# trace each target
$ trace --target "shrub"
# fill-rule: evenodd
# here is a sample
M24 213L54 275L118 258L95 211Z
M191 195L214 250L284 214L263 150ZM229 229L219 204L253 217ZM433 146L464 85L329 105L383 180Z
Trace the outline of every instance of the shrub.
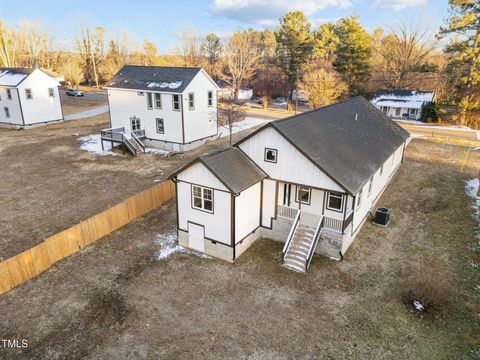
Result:
M439 107L435 102L434 104L433 102L426 105L422 108L420 120L423 122L432 123L438 122L440 119L440 114L439 116L440 111Z
M448 304L454 292L454 285L453 276L445 262L438 259L428 262L423 262L411 270L406 283L406 287L403 296L404 302L409 306L413 306L413 301L419 301L425 308L425 312L431 314L435 313L437 314L444 310Z

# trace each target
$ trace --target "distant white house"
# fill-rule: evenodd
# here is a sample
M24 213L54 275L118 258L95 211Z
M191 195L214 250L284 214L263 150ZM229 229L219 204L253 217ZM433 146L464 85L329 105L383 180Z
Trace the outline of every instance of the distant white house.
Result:
M375 94L371 102L388 116L393 119L414 120L419 120L421 116L422 107L434 101L435 97L435 92L418 91L410 90L378 90Z
M180 245L229 261L235 261L259 236L285 242L283 256L284 265L298 271L306 271L315 251L336 258L342 258L400 164L409 134L361 96L352 99L284 119L272 121L240 141L234 147L202 156L175 172L171 177L176 184L177 217L178 237Z
M207 140L217 135L217 94L218 86L202 68L138 66L125 65L106 85L110 114L111 128L102 131L102 142L120 143L134 154L143 151L145 145L173 151L186 151L202 144Z
M20 129L63 120L63 115L58 88L58 82L41 70L30 68L0 68L0 126L16 128Z
M219 87L218 93L219 98L224 99L233 99L234 97L234 91L233 87L230 82L229 82L225 80L220 80L216 82ZM241 100L250 100L253 96L253 89L244 87L239 88L238 99Z

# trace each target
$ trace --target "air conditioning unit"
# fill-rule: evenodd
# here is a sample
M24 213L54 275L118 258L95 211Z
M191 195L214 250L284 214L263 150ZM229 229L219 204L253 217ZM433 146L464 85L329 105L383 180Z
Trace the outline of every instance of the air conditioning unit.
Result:
M377 208L375 214L374 221L372 222L376 225L383 226L385 227L388 226L390 212L388 208L382 208Z

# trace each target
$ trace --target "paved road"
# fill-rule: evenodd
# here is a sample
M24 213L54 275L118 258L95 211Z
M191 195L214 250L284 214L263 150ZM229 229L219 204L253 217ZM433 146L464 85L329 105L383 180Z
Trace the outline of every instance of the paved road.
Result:
M450 129L443 127L432 126L424 125L419 125L403 123L398 123L413 135L422 136L441 136L457 138L468 140L480 140L480 131L471 130L463 129Z
M89 110L64 116L64 120L68 121L73 120L77 120L94 116L105 113L109 111L108 105L104 105L104 106L97 107Z
M91 91L85 92L83 93L86 94L82 98L86 100L100 100L107 101L107 94L105 90L97 90L99 91L95 91L89 92ZM60 92L60 96L67 96L65 90L61 89Z

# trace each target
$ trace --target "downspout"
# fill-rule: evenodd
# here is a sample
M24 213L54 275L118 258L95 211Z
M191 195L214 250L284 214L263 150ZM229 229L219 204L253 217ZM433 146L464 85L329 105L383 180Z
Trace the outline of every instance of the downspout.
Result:
M233 256L232 261L234 261L236 257L235 240L235 196L232 192L231 194L231 240L233 251Z

